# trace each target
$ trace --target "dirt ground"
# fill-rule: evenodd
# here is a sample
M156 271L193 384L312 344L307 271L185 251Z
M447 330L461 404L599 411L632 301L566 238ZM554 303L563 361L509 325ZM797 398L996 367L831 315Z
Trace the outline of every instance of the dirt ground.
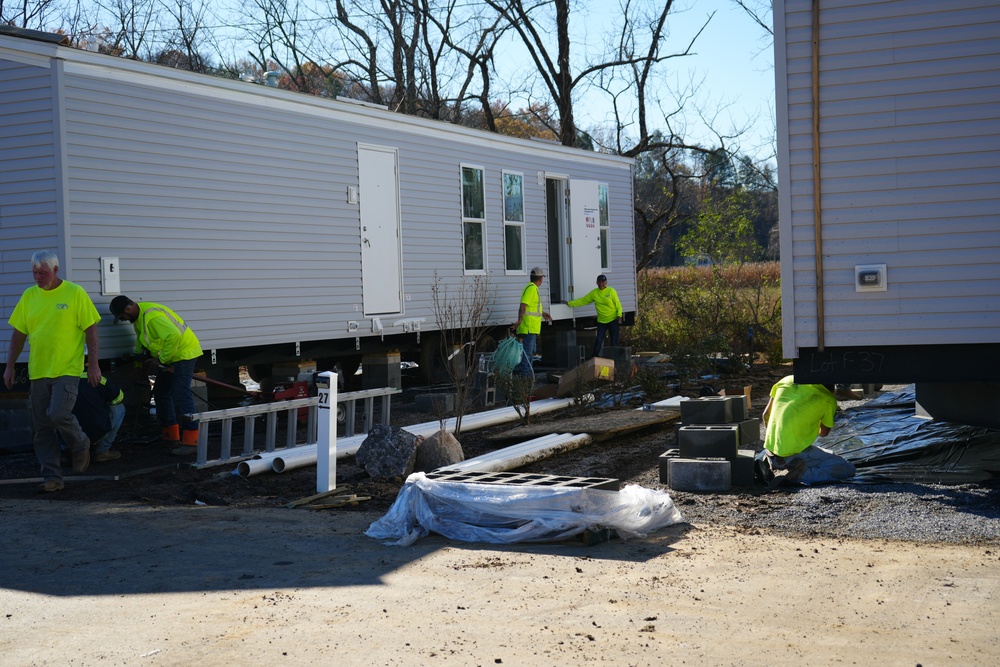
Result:
M244 478L231 474L235 464L196 471L185 466L162 443L142 441L155 424L130 431L143 437L120 443L121 461L93 465L87 475L129 475L117 480L68 481L63 493L39 495L32 484L0 484L0 605L6 612L0 644L4 664L232 664L308 664L333 659L346 664L424 665L429 663L561 665L574 662L764 665L835 664L997 664L1000 585L1000 489L988 486L945 487L913 484L855 485L786 489L740 488L724 494L670 493L683 515L682 522L644 538L595 544L495 545L458 543L432 535L407 548L384 546L361 533L393 503L401 481L374 482L348 458L338 462L338 490L371 499L322 511L284 508L315 493L315 468ZM521 471L610 478L659 489L658 456L675 444L673 424L661 424L532 464ZM510 425L465 433L461 440L467 458L501 446L501 435L518 429ZM764 370L749 378L726 378L725 385L753 384L753 417L764 408L768 388L783 371ZM33 455L0 457L0 479L36 475ZM427 422L432 416L414 411L411 391L393 400L392 424ZM535 425L589 419L609 413L591 409L537 417ZM102 619L80 627L79 618Z

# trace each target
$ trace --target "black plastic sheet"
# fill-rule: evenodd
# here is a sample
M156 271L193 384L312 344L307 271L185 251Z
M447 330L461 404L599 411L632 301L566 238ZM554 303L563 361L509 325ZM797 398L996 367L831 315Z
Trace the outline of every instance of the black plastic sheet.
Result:
M885 393L861 406L850 408L837 415L834 430L816 443L852 462L858 469L853 482L908 482L950 485L969 484L995 484L1000 481L1000 430L927 419L915 416L915 392L912 385L899 392Z

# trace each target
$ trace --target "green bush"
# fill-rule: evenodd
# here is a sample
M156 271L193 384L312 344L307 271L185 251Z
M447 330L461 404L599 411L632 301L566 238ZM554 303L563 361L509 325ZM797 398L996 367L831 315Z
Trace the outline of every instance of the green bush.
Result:
M639 299L635 326L626 332L626 342L636 350L668 352L682 377L711 369L713 359L724 357L739 370L761 360L774 364L781 361L780 273L778 264L773 262L704 267L685 267L648 269L638 275Z

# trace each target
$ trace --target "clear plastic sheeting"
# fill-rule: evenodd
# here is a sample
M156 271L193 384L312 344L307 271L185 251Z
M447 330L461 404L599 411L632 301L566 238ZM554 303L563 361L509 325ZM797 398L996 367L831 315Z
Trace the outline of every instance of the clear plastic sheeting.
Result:
M830 435L817 441L819 445L847 459L857 467L854 482L906 482L951 485L1000 481L1000 430L926 419L914 415L915 393L912 385L899 392L886 393L860 406L848 409L837 416L835 426Z
M585 488L443 482L428 479L424 473L414 473L409 477L386 515L371 524L365 534L391 545L406 546L433 532L451 539L469 542L506 543L559 541L577 535L588 529L613 528L621 538L640 537L681 520L681 514L667 493L631 484L619 491Z

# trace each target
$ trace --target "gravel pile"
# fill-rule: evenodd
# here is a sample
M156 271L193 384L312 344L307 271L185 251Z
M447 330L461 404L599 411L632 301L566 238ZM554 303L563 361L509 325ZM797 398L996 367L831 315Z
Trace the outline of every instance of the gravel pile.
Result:
M783 534L964 544L1000 545L1000 489L974 485L944 486L897 483L893 484L849 484L776 490L772 492L717 494L670 493L688 523L726 525L749 531L756 530Z

